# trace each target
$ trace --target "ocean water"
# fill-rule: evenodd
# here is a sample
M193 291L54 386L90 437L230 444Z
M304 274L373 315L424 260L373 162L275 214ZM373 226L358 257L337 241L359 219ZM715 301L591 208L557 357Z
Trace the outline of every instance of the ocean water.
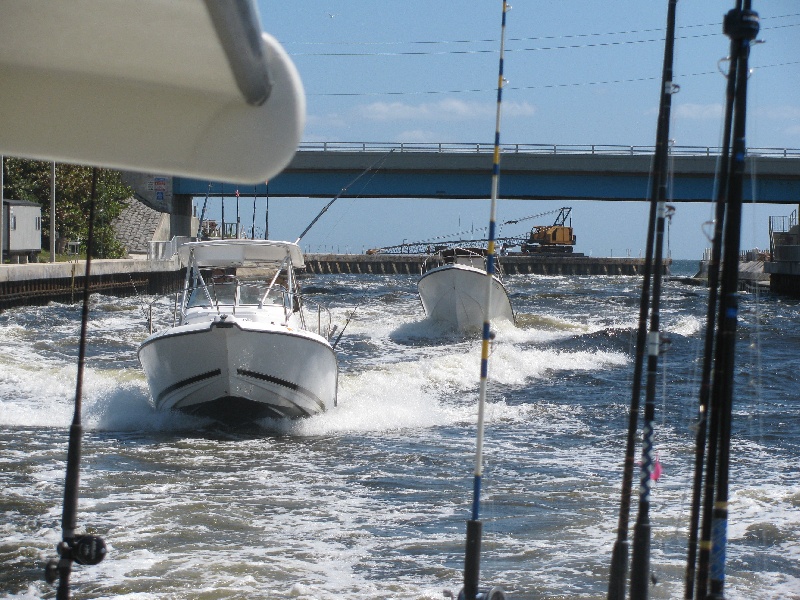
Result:
M353 315L338 345L341 372L338 406L323 415L290 423L265 422L258 431L225 431L181 415L155 412L135 352L147 333L143 305L152 299L92 296L83 414L84 428L78 529L105 537L110 554L99 566L75 567L71 579L74 598L188 599L293 598L301 600L358 599L437 599L461 589L466 521L470 516L480 349L478 336L457 334L425 320L412 276L319 276L304 279L305 291L330 307L340 327ZM551 277L523 275L506 278L518 324L497 324L490 362L481 519L484 525L481 582L502 586L513 599L605 599L611 551L616 536L640 282L639 277ZM728 600L800 599L800 412L798 408L800 302L784 298L742 294L739 330L726 591ZM43 565L59 542L68 428L73 413L80 306L54 304L0 312L0 598L54 598L54 588L43 581ZM653 598L682 598L698 388L707 290L669 279L662 302L662 329L672 341L660 361L655 440L663 471L651 498ZM696 261L676 262L673 275L694 275Z

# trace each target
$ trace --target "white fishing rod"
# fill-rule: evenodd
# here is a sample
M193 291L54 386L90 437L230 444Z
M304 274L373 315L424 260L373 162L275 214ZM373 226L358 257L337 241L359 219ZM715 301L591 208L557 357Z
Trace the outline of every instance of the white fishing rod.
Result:
M471 600L501 600L505 598L504 592L498 587L493 587L487 591L479 592L480 560L480 552L482 525L479 516L481 485L483 472L483 450L485 406L488 378L488 362L490 345L492 337L489 313L495 264L496 208L499 184L500 133L506 18L510 6L503 0L501 37L497 94L496 122L492 172L490 217L488 239L486 267L486 300L482 336L479 397L473 491L473 500L471 518L467 522L467 532L464 575L464 587L458 599Z

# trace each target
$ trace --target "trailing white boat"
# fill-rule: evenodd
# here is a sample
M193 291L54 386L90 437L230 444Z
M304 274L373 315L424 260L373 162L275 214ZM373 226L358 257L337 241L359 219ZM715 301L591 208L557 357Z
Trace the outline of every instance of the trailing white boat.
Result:
M329 311L301 297L294 269L304 267L303 255L296 243L279 241L230 239L186 243L179 250L180 260L188 269L182 298L175 308L174 325L149 336L140 346L138 356L146 375L155 406L159 410L178 410L228 423L244 423L263 418L296 418L320 413L336 404L338 371L336 355L329 341L332 331Z
M479 248L454 248L441 251L429 258L423 267L424 273L418 282L418 291L423 307L428 318L448 323L460 330L479 330L488 315L488 320L503 319L514 322L514 313L505 286L497 274L492 275L492 287L491 296L487 307L486 260L486 250Z

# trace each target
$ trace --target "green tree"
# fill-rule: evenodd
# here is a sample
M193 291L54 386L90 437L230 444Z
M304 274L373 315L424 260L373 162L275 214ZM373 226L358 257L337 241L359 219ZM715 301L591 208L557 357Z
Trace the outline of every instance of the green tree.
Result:
M81 240L82 251L85 251L89 225L88 220L91 193L92 167L62 164L56 164L56 177L55 228L57 236L72 240ZM125 256L125 249L116 238L112 223L124 207L123 201L133 195L133 191L123 183L119 172L107 169L98 169L95 211L93 258L119 258ZM43 246L48 247L50 242L50 196L52 163L9 157L4 159L4 198L22 200L39 203L42 207Z

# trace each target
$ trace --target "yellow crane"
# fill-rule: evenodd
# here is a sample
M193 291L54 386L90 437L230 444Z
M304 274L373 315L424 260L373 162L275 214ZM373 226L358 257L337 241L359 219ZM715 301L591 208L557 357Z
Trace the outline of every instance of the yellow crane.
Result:
M572 253L576 240L571 224L565 224L571 212L571 207L562 207L553 224L548 226L544 225L536 226L530 231L527 242L521 245L522 251L527 253L544 252L555 252Z

